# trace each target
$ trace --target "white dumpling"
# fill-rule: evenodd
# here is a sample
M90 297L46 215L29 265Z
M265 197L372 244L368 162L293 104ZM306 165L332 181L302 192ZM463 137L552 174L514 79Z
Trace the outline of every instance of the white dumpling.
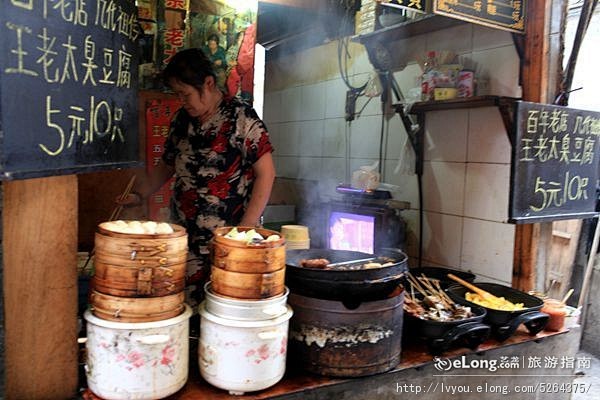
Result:
M227 238L234 239L235 241L239 233L236 227L235 227L229 231L225 236Z
M103 228L110 231L119 233L123 233L123 229L127 228L127 225L120 225L113 222L106 222L99 225Z
M155 234L157 229L158 223L157 223L153 221L146 221L142 223L142 226L145 232L146 233L151 234Z
M129 232L127 233L138 234L146 234L146 232L142 226L141 225L135 225L131 226L131 225L127 228Z
M252 239L264 240L264 238L257 232L253 229L246 231L246 240L249 241L254 240Z
M140 221L134 220L133 221L129 221L128 224L129 228L133 228L137 229L139 228L143 230L142 223Z
M280 240L280 236L275 234L268 236L266 240L268 242Z
M158 223L157 227L156 228L156 234L169 234L174 232L170 224L166 223L162 222L164 223Z

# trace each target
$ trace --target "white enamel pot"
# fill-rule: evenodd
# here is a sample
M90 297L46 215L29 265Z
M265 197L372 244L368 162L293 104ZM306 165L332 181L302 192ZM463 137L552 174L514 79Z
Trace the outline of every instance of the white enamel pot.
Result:
M284 314L276 318L251 321L242 321L219 317L207 311L204 302L199 307L200 316L199 367L201 375L206 381L214 386L228 391L232 394L238 394L265 389L277 383L284 376L287 351L287 342L289 321L293 313L288 305Z
M204 287L206 300L205 305L206 311L216 316L228 319L251 321L276 318L283 315L287 312L286 304L289 293L289 289L285 288L285 292L281 295L264 299L238 299L219 295L213 292L211 287L211 283L207 282Z
M137 323L123 323L104 320L95 316L88 310L84 314L87 324L87 338L86 347L87 353L86 372L89 389L98 396L108 400L132 400L158 399L171 395L183 387L187 380L189 361L189 319L192 313L191 308L186 305L183 313L176 317L160 321Z

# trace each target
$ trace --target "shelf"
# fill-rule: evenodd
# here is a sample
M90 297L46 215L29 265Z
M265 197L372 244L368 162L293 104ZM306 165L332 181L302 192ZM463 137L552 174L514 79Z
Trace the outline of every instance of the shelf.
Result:
M405 22L382 28L372 32L352 37L353 41L361 43L366 46L370 43L377 41L383 41L390 42L396 40L403 39L444 29L464 24L467 22L456 19L449 18L437 15L429 14L421 18Z
M468 98L463 98L447 100L420 102L416 102L407 110L405 110L405 105L401 103L392 106L401 118L417 158L416 163L416 171L417 175L422 174L423 168L423 137L425 133L425 116L426 112L458 109L465 109L487 107L498 107L509 140L512 146L514 143L514 128L513 124L514 104L519 98L487 95L489 96L476 96ZM406 113L415 114L417 118L417 123L415 126Z
M410 113L415 114L431 111L436 111L456 109L487 107L493 107L512 106L513 103L519 99L511 97L497 96L487 95L489 96L477 96L466 98L462 98L447 100L421 102L417 102L413 104L409 111ZM393 108L403 107L403 104L395 104Z

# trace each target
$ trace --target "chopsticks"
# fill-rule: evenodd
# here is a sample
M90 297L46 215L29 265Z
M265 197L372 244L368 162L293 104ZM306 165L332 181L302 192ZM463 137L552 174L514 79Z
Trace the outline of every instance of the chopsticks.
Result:
M130 179L125 189L122 194L117 199L121 201L125 200L130 193L133 188L136 179L136 175L133 175ZM108 220L112 221L116 220L119 216L123 209L123 204L118 204L113 210ZM85 263L82 268L82 271L84 271L89 263L95 252L95 246L89 253Z
M561 304L564 305L566 304L566 302L570 297L573 294L574 290L572 287L566 294L561 301Z
M326 267L329 268L343 266L355 264L361 264L369 262L377 259L377 257L369 257L371 258L357 259L353 260L334 263L327 264Z
M133 188L136 179L136 175L133 175L130 179L125 189L122 194L118 197L118 200L123 201L127 198ZM111 221L117 220L119 216L123 209L123 205L122 204L118 204L113 210L108 220Z

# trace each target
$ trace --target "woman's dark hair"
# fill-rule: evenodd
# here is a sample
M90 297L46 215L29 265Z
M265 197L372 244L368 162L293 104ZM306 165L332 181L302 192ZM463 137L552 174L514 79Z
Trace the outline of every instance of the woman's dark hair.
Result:
M218 46L219 44L219 38L216 34L212 34L208 36L207 42L211 41L211 40L215 41Z
M216 75L213 68L213 64L200 48L192 48L183 50L175 54L165 69L162 74L165 85L170 86L170 80L175 79L181 82L195 87L201 89L205 81L206 77L211 76L216 79Z

